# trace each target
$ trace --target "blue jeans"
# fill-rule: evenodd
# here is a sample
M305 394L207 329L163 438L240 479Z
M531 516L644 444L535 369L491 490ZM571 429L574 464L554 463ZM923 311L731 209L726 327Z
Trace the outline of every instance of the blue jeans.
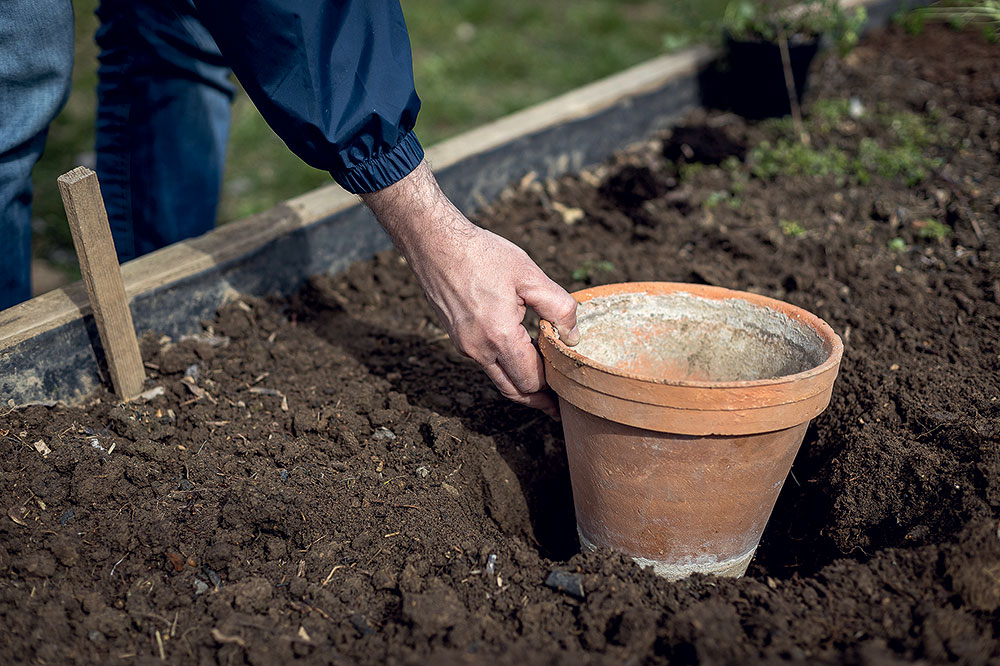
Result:
M73 9L70 0L3 0L0 4L0 249L0 310L30 298L32 169L42 153L50 124L64 104L69 93L74 51Z
M211 37L200 23L190 0L103 0L97 12L102 24L96 37L100 50L97 125L97 171L119 259L124 261L213 228L224 168L233 87L229 70ZM0 171L0 235L4 247L12 247L13 261L0 262L0 310L30 297L30 171L41 154L48 126L68 94L73 54L73 15L70 0L1 0L0 5Z
M96 38L100 51L97 126L97 170L119 259L123 262L172 243L201 234L213 229L223 175L234 85L229 80L230 71L211 36L198 19L191 0L102 0L97 12L101 25Z

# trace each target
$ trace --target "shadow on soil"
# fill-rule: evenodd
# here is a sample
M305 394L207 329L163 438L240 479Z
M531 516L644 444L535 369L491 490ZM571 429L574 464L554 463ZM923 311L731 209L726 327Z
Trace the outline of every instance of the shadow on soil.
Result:
M539 412L512 404L503 399L475 364L457 354L448 340L429 342L427 337L391 330L352 317L326 288L310 283L300 294L301 301L296 305L298 321L311 327L317 335L356 358L373 374L389 381L394 390L406 396L408 403L460 420L469 431L491 438L497 451L516 476L529 513L530 530L523 534L516 533L516 522L493 516L499 527L511 536L522 537L535 544L544 557L562 562L579 552L569 474L560 425Z
M580 551L575 528L573 500L561 426L535 411L504 401L474 363L459 356L448 340L429 342L426 336L399 332L352 317L326 286L311 284L302 291L296 307L298 320L324 339L359 360L373 374L389 381L394 390L406 396L409 403L460 420L469 431L489 438L516 477L529 513L530 529L519 535L518 520L508 521L493 515L503 532L532 541L544 557L562 562ZM779 578L809 575L843 555L822 532L832 512L832 498L823 484L815 482L827 461L826 454L815 447L817 436L814 424L809 430L767 526L749 575ZM864 557L863 551L848 556Z

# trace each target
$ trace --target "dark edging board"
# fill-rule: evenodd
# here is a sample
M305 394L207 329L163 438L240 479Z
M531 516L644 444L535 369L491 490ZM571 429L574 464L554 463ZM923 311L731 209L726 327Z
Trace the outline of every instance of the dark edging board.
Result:
M253 218L230 223L199 238L177 244L123 265L123 272L137 333L153 331L175 337L200 331L202 320L211 318L219 307L241 295L287 294L298 288L308 276L319 273L335 273L392 245L366 208L333 185L293 199ZM699 47L653 60L459 136L428 150L428 157L444 190L463 211L470 213L531 171L544 180L599 163L616 151L670 125L701 103L701 78L720 56L717 50ZM0 405L84 401L107 377L94 322L80 282L0 312ZM844 5L867 5L870 26L885 24L903 2L896 0L845 1Z

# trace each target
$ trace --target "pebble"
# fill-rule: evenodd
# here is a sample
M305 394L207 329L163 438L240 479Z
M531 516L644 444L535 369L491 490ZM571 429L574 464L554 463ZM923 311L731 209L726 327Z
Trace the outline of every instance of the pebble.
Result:
M421 478L426 478L429 474L428 468L424 466L419 466L415 471L416 475Z
M580 599L585 599L585 593L583 588L582 577L578 574L569 573L557 570L553 570L546 579L545 585L556 590Z
M181 479L178 484L178 490L185 491L189 491L194 489L194 484L187 479Z
M193 583L195 591L195 595L203 594L209 591L209 585L200 579L198 578L194 578Z
M354 614L349 618L352 625L362 636L366 636L375 633L375 631L361 614Z
M59 520L61 526L65 526L75 515L75 510L72 508L68 508L62 515Z
M387 428L383 427L378 427L375 431L372 436L374 440L381 440L392 441L396 439L396 434Z
M217 573L213 570L206 566L202 566L202 573L209 578L209 581L215 586L216 590L220 589L222 587L222 583L221 579Z
M282 481L287 481L289 476L289 472L285 469L281 469L279 474Z

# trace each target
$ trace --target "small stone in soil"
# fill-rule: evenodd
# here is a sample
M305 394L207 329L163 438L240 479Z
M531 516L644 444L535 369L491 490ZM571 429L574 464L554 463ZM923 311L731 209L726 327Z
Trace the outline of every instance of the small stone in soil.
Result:
M429 470L424 466L419 466L415 471L416 475L421 478L426 478L429 474Z
M387 428L383 427L378 427L375 431L372 436L374 440L380 440L393 441L396 437L395 433Z
M194 489L194 484L187 479L181 479L178 484L178 490L184 491L188 491Z
M375 633L375 631L369 624L365 618L361 615L356 613L350 616L350 621L352 625L362 636L366 636Z
M279 474L282 481L287 481L289 474L287 470L285 469L281 469Z
M196 596L208 592L209 588L209 585L200 579L196 577L193 581Z
M203 566L202 569L203 574L208 577L209 581L215 586L216 590L221 589L222 585L221 579L217 573L213 570L207 567L208 566Z
M557 570L553 570L546 579L545 585L556 590L580 599L584 599L585 595L582 582L582 577L578 574L573 574Z
M62 515L59 520L61 526L65 526L75 515L75 510L72 508L68 508Z

